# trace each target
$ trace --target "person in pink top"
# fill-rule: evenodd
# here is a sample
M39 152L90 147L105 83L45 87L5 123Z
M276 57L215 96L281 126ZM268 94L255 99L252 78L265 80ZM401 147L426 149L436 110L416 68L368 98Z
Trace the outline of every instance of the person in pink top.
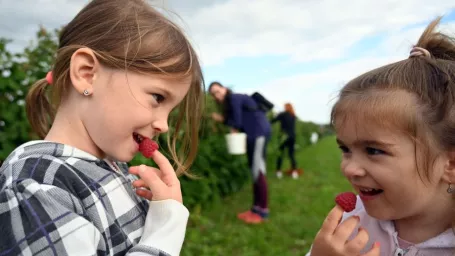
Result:
M447 256L455 254L455 237L453 229L455 219L455 40L435 30L440 21L440 17L430 23L410 52L409 58L374 69L351 80L341 91L339 97L332 110L331 119L336 133L338 145L342 152L341 170L358 195L355 209L347 214L340 206L335 206L329 213L316 236L307 256L356 256L360 255L371 256Z

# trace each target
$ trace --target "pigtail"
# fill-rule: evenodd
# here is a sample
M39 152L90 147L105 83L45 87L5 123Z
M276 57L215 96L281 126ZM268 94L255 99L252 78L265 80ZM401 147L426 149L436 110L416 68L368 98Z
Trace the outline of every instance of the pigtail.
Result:
M443 17L438 17L429 24L424 31L417 42L416 46L425 49L430 53L432 58L437 59L444 60L455 61L455 38L448 35L440 32L436 32L436 29L440 22Z
M43 78L35 82L31 87L26 97L26 112L28 120L34 132L42 139L46 136L49 130L51 122L55 115L55 111L51 104L47 95L47 89L49 85L46 79Z

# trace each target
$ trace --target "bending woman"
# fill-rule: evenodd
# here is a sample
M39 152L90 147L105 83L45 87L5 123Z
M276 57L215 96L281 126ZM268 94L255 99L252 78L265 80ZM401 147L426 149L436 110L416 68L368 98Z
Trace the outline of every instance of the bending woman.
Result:
M212 82L209 87L209 92L215 99L218 103L222 104L224 111L223 115L216 113L212 113L212 118L216 121L221 122L230 127L232 132L242 132L246 133L247 139L247 153L249 166L253 180L253 205L251 209L245 212L238 214L238 218L247 223L260 223L269 216L268 199L268 190L266 178L266 150L271 132L271 125L264 112L258 108L256 101L250 96L243 94L236 94L218 82Z

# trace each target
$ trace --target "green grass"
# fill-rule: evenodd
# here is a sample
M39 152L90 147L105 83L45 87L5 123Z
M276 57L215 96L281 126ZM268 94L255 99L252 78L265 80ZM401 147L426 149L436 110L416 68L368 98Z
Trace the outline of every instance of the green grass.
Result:
M295 181L289 177L278 179L274 176L273 164L274 159L270 159L268 177L271 215L269 222L259 225L247 225L236 219L237 213L249 209L252 195L250 186L246 186L242 191L205 210L196 209L192 211L187 231L186 238L181 255L187 256L194 255L241 255L245 256L262 255L303 255L307 252L316 233L329 210L334 206L334 196L341 191L350 190L350 186L341 174L339 170L340 152L336 145L334 137L326 137L315 145L305 148L297 153L298 164L305 169L305 174Z

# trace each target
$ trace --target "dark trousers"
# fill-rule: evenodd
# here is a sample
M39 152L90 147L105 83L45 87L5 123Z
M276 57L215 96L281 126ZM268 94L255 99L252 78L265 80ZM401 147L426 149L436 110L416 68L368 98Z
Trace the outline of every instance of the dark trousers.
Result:
M293 136L288 136L288 138L280 145L279 150L280 150L279 155L277 161L277 166L276 164L277 170L280 170L282 165L282 161L284 156L284 150L286 149L288 150L288 154L291 161L292 170L297 168L297 164L295 158L295 137Z
M248 161L253 181L253 206L258 207L262 209L268 209L268 188L266 178L266 150L268 141L268 137L264 136L262 136L255 138L247 138L247 151Z

